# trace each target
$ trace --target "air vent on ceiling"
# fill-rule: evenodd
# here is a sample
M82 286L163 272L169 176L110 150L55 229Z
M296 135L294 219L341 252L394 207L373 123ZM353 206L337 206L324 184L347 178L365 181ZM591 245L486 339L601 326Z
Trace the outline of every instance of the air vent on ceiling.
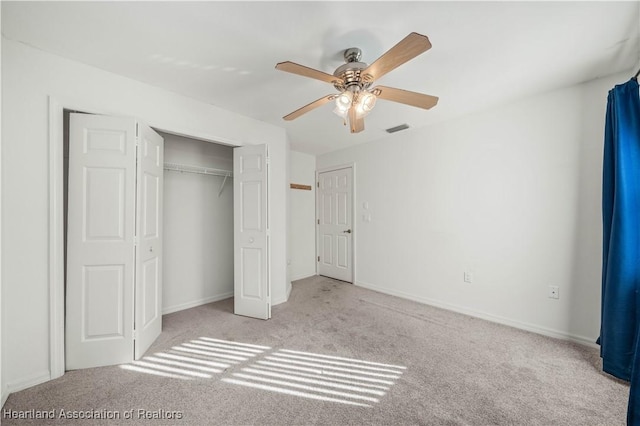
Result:
M391 133L393 133L404 130L409 128L409 125L405 123L397 126L386 129L386 132Z

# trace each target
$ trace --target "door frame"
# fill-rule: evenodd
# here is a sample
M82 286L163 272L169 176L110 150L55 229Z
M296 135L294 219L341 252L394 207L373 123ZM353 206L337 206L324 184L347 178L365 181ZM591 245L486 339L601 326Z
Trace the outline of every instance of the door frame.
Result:
M49 206L48 227L49 231L48 246L49 330L49 381L63 376L65 372L65 337L64 256L64 182L63 178L64 168L64 110L80 111L86 113L103 115L126 116L131 115L120 111L106 110L99 105L93 104L66 97L49 95L48 100L48 124L49 181L48 202ZM193 134L193 131L160 127L153 125L155 129L165 132L216 143L229 145L234 147L243 145L223 137Z
M351 258L352 270L351 283L356 285L356 243L358 232L357 233L356 212L356 165L355 161L334 166L324 167L326 168L316 169L315 176L316 189L315 212L316 257L315 268L316 275L319 275L319 268L317 259L320 254L320 240L318 220L320 219L319 208L320 204L319 199L320 193L318 185L319 183L319 175L322 173L351 168L351 205L352 237Z

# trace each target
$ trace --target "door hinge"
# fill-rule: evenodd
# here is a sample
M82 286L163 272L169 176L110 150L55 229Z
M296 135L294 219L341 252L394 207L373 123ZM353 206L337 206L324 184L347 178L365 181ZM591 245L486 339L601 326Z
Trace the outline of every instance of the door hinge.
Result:
M317 224L319 225L320 224L320 220L318 218L317 220Z
M317 182L317 188L319 188L319 182Z
M133 339L136 340L138 339L139 335L138 336L138 332L139 331L135 330L133 332Z
M317 259L318 262L320 262L320 256L318 256Z
M138 244L138 237L136 236L133 237L133 242L134 246L137 246Z

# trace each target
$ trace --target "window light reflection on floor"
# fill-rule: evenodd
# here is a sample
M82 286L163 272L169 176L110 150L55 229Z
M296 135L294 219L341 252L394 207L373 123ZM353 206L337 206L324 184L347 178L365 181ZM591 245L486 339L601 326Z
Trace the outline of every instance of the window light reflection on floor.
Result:
M339 378L335 376L331 376L331 382L352 385L374 389L388 390L390 387L380 384L376 384L349 379ZM281 373L292 373L291 369L285 369L277 367L268 366L268 363L260 363L252 366L263 371L269 371ZM314 379L327 379L328 375L323 375L321 371L314 373L303 372L298 369L294 374L299 377L304 377ZM391 381L389 385L393 384Z
M371 405L341 399L328 397L305 392L298 391L282 387L277 387L256 383L249 381L245 381L234 379L222 379L224 382L254 388L290 395L306 398L331 402L367 407Z
M292 360L284 358L277 356L265 356L265 359L282 363L288 363L298 365L313 367L320 367L326 370L344 372L352 374L362 374L366 376L378 377L388 379L395 379L399 378L399 375L395 374L380 373L376 372L363 371L358 369L341 367L337 367L329 365L324 365L314 360L310 360L311 362L296 360Z
M283 349L273 351L270 347L205 337L201 337L176 346L165 352L158 352L120 367L124 370L182 380L208 380L220 377L224 383L305 398L358 406L368 407L379 402L406 370L404 366L380 363L337 356Z
M312 372L316 374L320 374L324 376L328 376L339 377L349 379L355 379L368 382L375 383L390 385L394 383L393 381L359 376L355 376L351 374L341 373L324 370L317 368L311 368L289 365L275 362L258 360L257 362L259 365L274 366L272 367L286 368L290 370Z
M354 391L381 396L385 394L384 391L372 389L360 386L349 385L341 383L337 383L332 381L320 380L316 378L301 377L288 374L283 374L270 371L266 371L261 369L247 368L243 368L241 371L255 374L260 376L275 377L273 378L288 380L294 382L300 382L332 388Z
M295 388L307 391L312 391L324 394L349 398L364 400L371 402L379 402L377 398L366 396L362 396L355 392L350 393L337 391L318 386L312 386L299 384L288 381L278 380L261 377L257 375L249 375L240 373L236 373L232 375L239 378L272 384L285 386L289 388Z
M221 340L206 337L202 337L171 348L169 351L156 353L120 367L125 370L183 380L204 379L210 379L236 364L247 361L251 358L261 354L265 351L271 349L268 347Z
M379 402L390 388L402 375L407 369L403 366L378 363L348 358L281 349L266 354L247 367L241 368L241 372L232 373L232 377L221 378L223 382L307 398L366 407Z

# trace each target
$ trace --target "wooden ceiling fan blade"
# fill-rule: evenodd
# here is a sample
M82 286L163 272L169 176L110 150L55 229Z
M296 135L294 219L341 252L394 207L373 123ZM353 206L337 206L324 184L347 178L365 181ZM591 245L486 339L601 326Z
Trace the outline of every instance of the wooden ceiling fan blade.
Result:
M383 86L376 86L370 91L379 98L405 104L424 109L429 109L435 106L440 98L433 96L424 94L400 89Z
M370 74L374 81L396 68L431 48L431 44L427 36L412 32L406 37L386 52L379 58L364 70L362 74Z
M336 81L340 81L339 78L330 74L292 62L286 61L277 64L275 68L279 70L315 79L329 83L333 84Z
M306 113L327 103L335 99L336 95L332 94L319 99L312 102L302 107L283 117L284 120L289 121L293 120Z
M356 115L356 110L355 106L351 106L348 113L349 119L350 133L358 133L364 130L364 117Z

